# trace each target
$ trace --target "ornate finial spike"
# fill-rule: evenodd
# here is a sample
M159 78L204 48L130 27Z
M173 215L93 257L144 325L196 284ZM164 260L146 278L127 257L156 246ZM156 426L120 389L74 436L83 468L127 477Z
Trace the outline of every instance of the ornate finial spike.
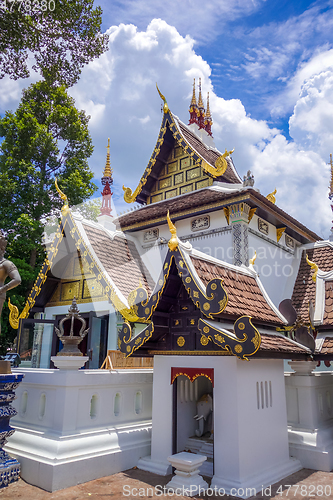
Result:
M110 161L110 138L108 138L107 153L106 159L106 163L103 174L103 179L108 179L109 182L109 184L112 177L112 171Z
M203 109L204 111L204 106L202 98L201 87L201 78L199 78L199 90L198 107L199 109Z
M65 216L69 212L69 208L67 196L61 191L59 187L57 182L57 178L55 178L55 186L57 191L60 196L60 197L64 202L64 203L61 209L62 215Z
M168 209L167 218L168 224L171 235L171 237L168 243L168 246L171 251L175 251L177 249L178 245L178 240L175 226L170 219L169 211Z
M205 114L206 118L211 118L210 108L209 103L209 91L207 94L207 103L206 116Z
M317 264L313 262L308 259L308 255L306 253L306 261L311 268L312 269L314 270L314 275L313 273L312 279L315 283L316 281L316 277L319 269Z
M274 204L275 204L276 200L275 195L277 193L277 189L275 187L275 190L271 193L266 196L267 199Z
M193 106L197 106L196 96L195 89L195 78L194 80L193 87L193 91L192 98L190 106L192 107Z
M255 250L254 256L249 260L249 265L252 265L253 266L255 261L257 257L257 254Z
M164 103L163 109L164 113L166 113L170 110L169 109L166 99L162 93L160 91L156 82L156 87L159 94Z

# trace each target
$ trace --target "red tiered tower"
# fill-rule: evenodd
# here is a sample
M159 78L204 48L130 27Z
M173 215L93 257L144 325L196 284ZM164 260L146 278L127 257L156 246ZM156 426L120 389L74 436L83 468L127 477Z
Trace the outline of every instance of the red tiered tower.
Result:
M107 215L112 217L111 212L112 211L111 206L111 198L112 194L110 186L113 184L112 171L110 163L110 140L108 137L107 155L106 159L106 163L101 181L104 188L101 194L103 198L102 205L101 210L100 208L101 215Z
M198 124L198 108L196 99L195 86L195 80L194 78L193 89L192 99L191 101L189 110L190 116L189 125L194 124L192 123Z

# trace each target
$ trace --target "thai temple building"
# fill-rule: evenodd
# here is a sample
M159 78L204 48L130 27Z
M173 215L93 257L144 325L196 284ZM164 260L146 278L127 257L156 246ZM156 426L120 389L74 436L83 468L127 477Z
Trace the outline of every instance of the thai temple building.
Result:
M69 207L66 195L57 188L64 202L61 222L47 248L47 257L21 313L12 306L11 325L18 329L18 346L25 378L17 392L17 416L11 420L17 429L5 448L21 462L23 479L51 491L134 467L165 476L173 471L168 457L184 451L207 457L200 469L200 474L211 479L211 486L225 489L242 488L247 499L247 488L261 489L305 467L325 471L333 470L333 380L330 371L319 371L333 359L333 243L322 239L278 206L278 191L261 194L250 171L241 178L232 159L232 145L226 144L224 153L216 149L208 94L205 108L200 80L197 99L195 81L186 124L171 111L162 93L163 115L157 141L137 186L124 186L124 200L140 207L115 218L111 206L113 177L109 141L104 172L101 212L96 223L85 219ZM62 346L56 331L74 299L89 331L78 347L86 361L84 369L57 369L57 355ZM115 352L128 363L122 369L112 366L110 355ZM333 176L329 196L333 197Z

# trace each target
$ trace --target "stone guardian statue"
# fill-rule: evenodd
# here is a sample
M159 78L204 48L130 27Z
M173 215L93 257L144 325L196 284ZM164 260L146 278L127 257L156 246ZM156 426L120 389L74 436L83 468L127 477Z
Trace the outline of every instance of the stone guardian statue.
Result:
M2 310L6 297L6 292L18 286L21 282L21 278L19 273L15 265L10 261L4 258L5 250L7 245L7 241L4 236L0 229L0 317L1 319ZM5 281L8 276L12 280L5 284ZM1 321L0 323L0 335L1 333Z

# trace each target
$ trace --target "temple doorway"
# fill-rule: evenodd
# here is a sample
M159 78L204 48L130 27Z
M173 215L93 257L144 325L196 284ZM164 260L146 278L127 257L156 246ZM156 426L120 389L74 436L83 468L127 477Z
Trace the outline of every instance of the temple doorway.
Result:
M213 422L214 418L213 405L213 382L206 376L197 376L192 382L187 375L177 375L173 383L173 392L174 396L173 407L173 453L178 453L184 451L200 454L207 456L207 460L199 471L204 475L212 477L214 472L214 441Z

